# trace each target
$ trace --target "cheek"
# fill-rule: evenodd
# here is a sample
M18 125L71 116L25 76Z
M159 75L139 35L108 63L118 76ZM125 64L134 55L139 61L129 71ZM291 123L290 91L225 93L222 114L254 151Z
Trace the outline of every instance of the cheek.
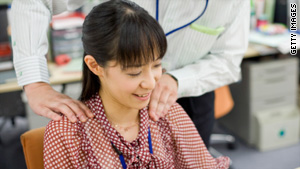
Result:
M128 78L123 79L125 80L120 80L118 83L118 85L119 91L124 93L125 94L130 94L134 93L137 89L139 85L139 82L137 80Z
M154 77L155 77L156 82L161 78L162 74L162 69L157 69L159 70L155 71Z

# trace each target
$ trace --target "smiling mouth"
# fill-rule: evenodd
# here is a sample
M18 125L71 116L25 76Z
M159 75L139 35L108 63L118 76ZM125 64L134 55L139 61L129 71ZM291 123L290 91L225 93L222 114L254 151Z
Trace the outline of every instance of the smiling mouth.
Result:
M145 97L149 95L149 94L150 93L141 95L135 94L136 96L141 97Z

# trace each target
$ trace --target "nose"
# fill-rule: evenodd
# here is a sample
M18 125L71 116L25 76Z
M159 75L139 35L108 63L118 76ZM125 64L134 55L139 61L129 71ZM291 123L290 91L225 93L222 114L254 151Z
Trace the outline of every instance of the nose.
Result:
M153 71L149 71L149 73L147 73L143 79L143 81L141 83L141 87L145 89L150 90L154 89L157 81L158 81L159 77L160 76L156 73L158 72Z

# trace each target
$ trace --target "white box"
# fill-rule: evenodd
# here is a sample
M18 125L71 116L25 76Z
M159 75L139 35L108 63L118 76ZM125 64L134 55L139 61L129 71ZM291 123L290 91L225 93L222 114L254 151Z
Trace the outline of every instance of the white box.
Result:
M256 122L255 129L257 136L254 145L261 151L269 150L286 146L298 143L299 139L299 125L300 117L298 108L294 106L290 106L286 107L283 107L275 109L258 112L255 116Z

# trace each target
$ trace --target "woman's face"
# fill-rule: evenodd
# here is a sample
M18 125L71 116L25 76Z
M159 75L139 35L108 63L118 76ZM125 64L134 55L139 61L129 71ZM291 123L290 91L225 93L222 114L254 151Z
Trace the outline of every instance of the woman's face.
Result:
M155 87L156 83L160 78L162 74L161 59L159 59L144 65L140 66L132 66L126 69L122 69L120 64L117 64L116 61L110 61L104 69L104 73L102 77L100 77L101 85L100 93L102 98L106 99L106 103L110 99L109 101L118 105L114 105L124 109L136 109L140 110L148 105L152 91Z

